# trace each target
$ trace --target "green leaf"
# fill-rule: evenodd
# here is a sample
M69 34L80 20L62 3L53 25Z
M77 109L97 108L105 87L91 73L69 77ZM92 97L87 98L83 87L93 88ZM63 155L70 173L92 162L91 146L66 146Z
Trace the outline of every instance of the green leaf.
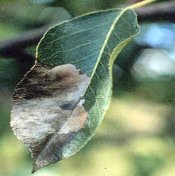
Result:
M64 4L64 1L66 0L29 0L32 2L38 4L54 4L57 3L55 4L62 6L60 5ZM72 0L68 0L68 2L70 1Z
M46 165L50 164L73 155L79 151L91 138L102 121L110 103L112 92L112 65L118 54L139 31L136 14L133 10L129 9L122 10L116 9L97 12L81 16L55 26L46 32L38 46L37 51L37 63L18 85L15 92L14 100L12 111L12 119L11 124L18 138L23 141L33 154L34 164L33 172Z
M31 0L31 1L39 4L42 3L40 4L45 3L51 3L55 1L56 0Z

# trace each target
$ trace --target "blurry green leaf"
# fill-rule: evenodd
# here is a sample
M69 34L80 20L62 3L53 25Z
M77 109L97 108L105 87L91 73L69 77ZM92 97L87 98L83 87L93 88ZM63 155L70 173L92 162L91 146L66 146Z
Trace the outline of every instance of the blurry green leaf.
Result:
M139 155L137 154L133 156L133 162L136 168L136 172L135 175L138 176L142 175L143 176L154 176L157 171L161 171L160 170L164 165L165 164L163 158L152 153L151 155L146 154L144 155Z
M50 6L58 6L66 8L73 16L75 16L89 12L91 12L97 10L107 9L117 7L117 4L122 3L120 2L125 3L124 1L120 0L101 0L29 0L37 4L44 4Z
M1 90L2 89L6 90L10 90L12 91L14 89L15 85L19 80L20 77L19 72L17 65L17 64L16 60L12 59L6 59L0 58L0 92Z
M33 171L40 169L42 167L73 155L79 151L90 139L101 122L105 113L108 108L111 99L112 81L112 65L118 54L139 31L136 15L134 11L129 9L121 10L113 10L102 11L81 16L53 27L43 37L37 49L37 62L34 67L30 71L18 85L15 91L12 112L12 117L11 124L18 138L24 142L31 152L34 160Z
M1 28L2 23L9 25L9 27L8 31L10 31L14 29L27 30L40 27L44 25L49 25L52 23L56 23L64 21L69 19L72 17L69 12L64 9L60 7L51 7L43 8L43 6L42 5L30 4L26 1L15 0L18 2L7 2L1 5L0 8L0 13L5 15L0 15L0 29L3 28L3 24ZM22 11L20 10L15 10L18 9L23 9Z
M0 41L13 37L21 32L21 29L19 27L12 24L0 22Z
M54 0L31 0L32 2L39 3L50 3L56 1Z
M29 0L32 2L39 4L47 4L55 2L59 3L65 0Z

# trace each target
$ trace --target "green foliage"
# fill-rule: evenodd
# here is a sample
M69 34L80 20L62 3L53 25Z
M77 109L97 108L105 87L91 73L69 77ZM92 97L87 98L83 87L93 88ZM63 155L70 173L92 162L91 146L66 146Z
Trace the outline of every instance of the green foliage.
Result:
M31 0L32 2L39 3L51 3L55 1L56 0Z
M13 90L17 81L19 81L19 72L18 67L15 67L16 63L16 60L12 59L7 60L7 59L0 58L0 89Z
M20 29L16 26L11 24L1 23L0 24L0 36L1 40L4 40L12 37L20 32Z
M137 168L136 169L136 176L141 176L139 175L146 176L153 176L156 172L157 171L164 165L164 161L163 160L160 156L156 156L155 154L144 155L140 155L136 154L138 155L134 155L133 160L134 163Z
M29 0L32 2L36 4L43 4L47 6L58 7L58 6L66 8L73 16L75 16L89 12L90 12L103 9L114 8L114 7L116 8L118 4L123 3L126 1L118 0L99 0Z

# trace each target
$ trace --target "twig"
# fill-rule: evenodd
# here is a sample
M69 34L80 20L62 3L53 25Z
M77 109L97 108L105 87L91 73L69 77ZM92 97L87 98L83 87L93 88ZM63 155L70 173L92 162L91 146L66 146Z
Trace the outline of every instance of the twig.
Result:
M152 21L150 22L160 21L160 22L162 21L175 22L175 2L173 1L169 1L171 2L155 4L150 6L144 7L140 9L139 9L136 11L138 15L138 18L139 22Z
M50 27L46 26L44 27L27 32L24 33L19 36L13 38L2 42L0 44L0 56L4 57L5 58L15 58L21 60L21 57L26 60L29 59L29 58L34 60L35 58L35 57L30 55L26 52L25 51L24 52L25 48L36 45L39 41L44 33L44 32Z
M25 58L26 61L30 61L28 60L36 58L32 56L28 53L26 52L24 52L26 51L21 48L17 48L14 50L15 49L9 50L11 49L7 50L9 49L5 50L7 49L1 51L0 53L1 57L3 57L16 58L17 59L23 57L21 58Z
M20 55L18 55L16 51L19 49L24 49L26 48L37 44L44 33L49 27L47 26L39 29L27 32L19 36L0 43L0 56L7 57L12 57L19 58L20 60ZM164 3L154 5L152 5L136 10L138 17L139 22L152 21L150 22L157 21L164 21L175 22L175 3L173 2L168 2ZM16 54L13 56L14 52Z
M0 43L0 53L5 50L20 48L24 48L32 46L36 44L40 39L44 33L49 27L47 26L45 27L44 27L34 30L27 32L24 33L19 36L13 38Z
M140 2L138 2L130 6L128 6L128 9L135 9L133 10L139 9L148 5L158 0L144 0Z

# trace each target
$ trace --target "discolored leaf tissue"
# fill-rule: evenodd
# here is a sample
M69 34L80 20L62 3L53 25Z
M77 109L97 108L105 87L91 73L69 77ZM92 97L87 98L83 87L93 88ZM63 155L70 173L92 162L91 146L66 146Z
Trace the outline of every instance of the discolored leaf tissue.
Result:
M113 63L119 53L138 32L139 29L135 12L130 9L118 10L120 9L110 10L96 12L78 17L55 26L46 32L39 44L37 48L37 62L24 77L17 86L14 93L14 99L12 104L11 125L16 135L29 149L32 154L33 160L33 172L43 167L73 155L79 151L90 139L101 122L110 102L112 86L112 77L111 73Z

